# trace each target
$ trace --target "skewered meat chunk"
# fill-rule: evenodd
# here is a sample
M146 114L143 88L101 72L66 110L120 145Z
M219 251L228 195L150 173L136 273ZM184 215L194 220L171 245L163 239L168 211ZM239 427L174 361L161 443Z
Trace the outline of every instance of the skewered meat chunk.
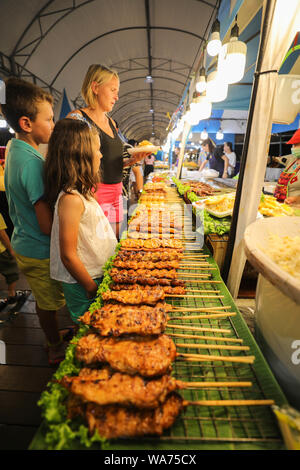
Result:
M124 270L120 269L112 268L110 272L112 279L115 274L122 274L130 276L136 276L145 278L152 277L160 278L175 279L178 277L178 273L177 273L176 269L155 269L151 270L145 269L135 269L137 270L132 269L132 270L128 269L128 270L124 269Z
M147 261L143 262L143 261L126 260L122 261L122 260L115 259L113 263L114 266L118 268L127 269L135 269L133 270L144 269L150 270L155 269L179 269L179 263L177 260L163 261L151 262L153 261Z
M146 305L136 306L132 306L116 304L106 304L100 309L96 310L92 313L87 311L80 319L83 323L91 326L98 331L101 336L119 336L123 334L139 334L143 336L160 334L165 330L167 321L167 311L171 309L171 306L159 301L154 307Z
M120 303L132 305L145 304L151 305L155 305L159 300L163 300L165 297L165 293L163 289L159 286L155 286L154 288L150 288L149 285L146 289L142 290L141 289L137 290L110 291L110 290L102 293L102 297L103 301L116 301Z
M134 437L148 435L161 435L167 429L171 427L183 408L183 399L176 393L174 392L167 396L166 401L154 409L142 409L128 408L116 405L112 405L102 406L89 403L85 406L81 404L77 397L70 396L67 404L68 414L68 418L72 419L78 415L83 415L88 424L89 431L91 435L97 430L99 435L108 439L113 439L123 437Z
M184 256L181 252L174 250L169 250L165 252L162 251L158 252L153 252L147 251L149 252L141 251L137 252L133 251L120 250L115 260L126 261L124 260L133 261L140 261L145 262L149 261L153 262L164 261L175 260L179 260Z
M175 360L176 354L176 348L174 343L171 338L166 335L143 337L109 338L103 338L93 334L89 334L79 340L76 347L76 358L88 365L98 362L108 363L112 369L131 375L137 374L147 377L152 377L165 374L171 371L171 363Z
M111 289L115 291L124 290L143 290L148 288L148 285L144 286L137 284L112 284ZM165 294L165 295L170 294L185 295L186 291L184 286L160 286L163 290Z
M154 238L145 240L137 239L138 240L130 239L125 239L120 242L122 247L126 249L145 250L169 249L169 248L183 251L183 246L181 241L177 239L165 239L165 240Z
M155 408L165 401L167 395L181 386L181 382L168 375L155 379L149 381L137 375L133 376L126 374L115 372L108 368L98 370L84 369L80 371L79 376L70 377L66 376L61 380L61 384L70 390L71 393L77 396L85 402L92 402L100 405L117 404L124 406L133 406L137 408Z
M118 270L114 270L116 271L110 272L110 276L115 283L138 284L155 286L153 285L168 286L185 286L184 281L179 279L174 279L160 278L153 276L145 277L138 275L128 274L128 271L124 270L120 271Z
M160 230L157 231L153 229L150 233L146 232L138 231L128 231L128 235L129 239L139 239L143 240L152 239L153 237L164 240L169 240L167 239L173 240L177 234L177 238L181 238L181 234L175 233L168 229L168 230L164 232L158 231Z

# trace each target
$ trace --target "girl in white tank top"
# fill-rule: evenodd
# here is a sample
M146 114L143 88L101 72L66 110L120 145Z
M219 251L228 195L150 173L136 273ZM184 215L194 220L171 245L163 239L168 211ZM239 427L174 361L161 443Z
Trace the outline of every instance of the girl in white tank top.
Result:
M50 274L51 278L61 281L69 311L74 322L78 324L78 319L87 311L90 305L94 301L103 271L103 266L115 250L117 241L113 231L101 208L93 196L93 191L96 187L101 157L99 135L89 127L87 123L70 119L63 119L56 124L49 143L45 166L45 198L54 209L54 213L50 249Z

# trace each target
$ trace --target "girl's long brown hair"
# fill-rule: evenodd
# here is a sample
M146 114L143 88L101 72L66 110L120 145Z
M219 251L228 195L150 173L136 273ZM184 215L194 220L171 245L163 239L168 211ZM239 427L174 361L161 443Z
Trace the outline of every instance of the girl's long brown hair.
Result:
M48 146L44 170L44 200L48 202L53 210L58 196L62 190L69 194L72 190L76 190L81 194L88 199L92 195L92 191L96 189L96 185L99 179L98 173L94 171L93 164L93 160L92 141L93 135L97 135L96 129L90 128L88 124L83 121L65 118L57 122L52 133Z

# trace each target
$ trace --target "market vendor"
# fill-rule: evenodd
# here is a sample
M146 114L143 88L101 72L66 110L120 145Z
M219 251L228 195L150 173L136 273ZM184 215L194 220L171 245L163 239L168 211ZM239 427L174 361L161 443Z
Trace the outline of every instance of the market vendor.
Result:
M215 146L214 142L209 138L202 141L202 147L203 151L207 154L206 160L202 162L199 168L199 171L202 171L204 167L208 164L209 168L215 170L219 173L219 177L223 178L227 178L227 174L229 161L227 157L223 152L223 148Z
M274 195L279 202L284 202L288 204L296 204L300 203L300 129L298 129L287 143L292 145L291 155L286 156L286 165L278 180L277 185L274 192Z
M118 239L123 218L122 182L123 176L123 166L130 166L143 159L149 154L142 152L137 153L124 164L123 153L123 143L119 136L118 129L115 121L110 118L109 115L118 99L119 91L119 78L117 72L101 64L94 64L89 67L83 82L82 89L82 95L87 105L86 107L75 110L68 114L68 118L85 120L90 125L96 128L100 137L102 158L101 162L100 181L95 195L97 200L113 228Z

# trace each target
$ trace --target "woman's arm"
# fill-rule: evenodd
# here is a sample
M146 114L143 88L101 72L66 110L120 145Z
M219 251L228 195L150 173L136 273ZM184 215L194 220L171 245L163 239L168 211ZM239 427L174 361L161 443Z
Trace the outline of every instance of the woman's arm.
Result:
M200 164L199 171L203 171L201 170L206 166L207 162L207 159L205 160Z
M136 166L132 168L132 172L133 171L135 177L137 190L138 192L142 190L143 186L143 176L139 166Z
M89 298L93 298L96 294L97 290L97 285L91 277L77 254L77 246L79 226L81 217L84 211L84 206L79 196L72 194L66 194L60 198L58 209L59 223L59 234L61 259L64 265L69 272L86 291Z
M221 158L223 159L224 163L224 168L222 178L227 178L227 174L229 161L227 156L225 155L224 154Z

